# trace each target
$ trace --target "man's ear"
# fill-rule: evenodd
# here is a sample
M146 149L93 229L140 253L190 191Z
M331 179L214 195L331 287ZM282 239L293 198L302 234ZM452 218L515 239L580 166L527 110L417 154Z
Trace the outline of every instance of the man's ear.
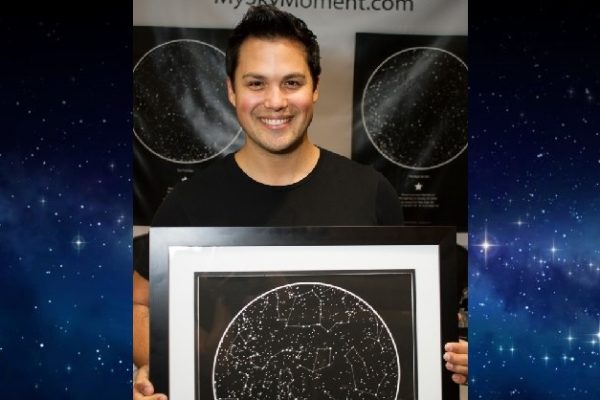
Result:
M319 81L321 80L318 80L314 88L312 97L313 103L316 103L318 99L319 95Z
M235 92L233 87L233 83L232 83L230 78L228 77L226 81L227 87L228 98L231 104L235 107L236 105Z

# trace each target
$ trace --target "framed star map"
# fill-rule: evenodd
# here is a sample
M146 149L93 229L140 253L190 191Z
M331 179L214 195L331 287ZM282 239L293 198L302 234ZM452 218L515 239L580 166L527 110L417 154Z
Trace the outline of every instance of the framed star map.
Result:
M440 227L279 227L275 228L152 228L150 234L151 378L157 391L167 393L170 399L225 400L294 398L315 399L458 399L458 390L442 364L443 343L457 339L455 292L455 228Z

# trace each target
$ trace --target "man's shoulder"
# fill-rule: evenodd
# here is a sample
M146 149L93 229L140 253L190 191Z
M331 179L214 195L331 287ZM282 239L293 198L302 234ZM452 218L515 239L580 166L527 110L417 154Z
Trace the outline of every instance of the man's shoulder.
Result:
M194 174L188 179L177 184L165 198L154 216L152 226L177 226L182 225L186 226L194 222L199 212L207 212L224 197L231 181L235 178L234 170L231 166L233 159L233 155L229 155L214 161L210 165Z
M380 174L372 166L359 163L344 156L325 149L321 149L323 160L323 165L330 173L340 174L343 176L348 175L353 177L353 179L367 178L372 179L378 179Z
M229 154L224 157L212 161L211 164L196 172L184 181L178 183L173 189L172 194L182 194L201 189L207 189L211 186L217 186L232 173L232 168L233 154Z

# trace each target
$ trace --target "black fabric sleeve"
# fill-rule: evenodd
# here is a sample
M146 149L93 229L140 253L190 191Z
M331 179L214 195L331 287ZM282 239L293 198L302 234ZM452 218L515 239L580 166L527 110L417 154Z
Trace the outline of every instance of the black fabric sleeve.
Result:
M382 175L378 173L379 179L376 197L376 212L378 225L404 225L404 220L402 206L396 191L386 178Z
M133 239L133 256L134 270L147 280L149 280L149 234L144 234L139 236L138 236Z
M174 189L172 193L167 196L155 214L151 225L155 227L180 226L189 226L189 218L185 212L184 201L186 194L185 192L187 188L182 184L180 184L181 188L179 186ZM134 239L134 270L138 272L145 279L149 280L149 235L145 234Z
M189 188L185 183L181 183L166 197L154 215L151 225L155 227L189 226L190 223L189 218L185 210L185 203L191 199L195 198L193 193L189 193Z

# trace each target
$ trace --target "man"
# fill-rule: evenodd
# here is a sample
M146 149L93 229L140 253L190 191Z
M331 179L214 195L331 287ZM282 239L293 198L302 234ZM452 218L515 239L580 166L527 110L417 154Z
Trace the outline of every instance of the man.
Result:
M319 96L320 55L316 38L303 22L290 14L269 6L251 7L235 29L229 41L226 58L228 98L236 110L237 117L245 133L245 144L238 152L217 161L204 171L176 187L156 213L152 226L219 226L402 225L402 212L396 192L386 179L374 170L317 147L308 139L308 129L313 116L313 108ZM162 399L164 395L155 393L148 377L148 272L138 267L134 275L134 362L141 367L135 379L133 399ZM453 379L461 384L466 378L466 348L464 344L448 343L444 358L449 369L455 372Z

